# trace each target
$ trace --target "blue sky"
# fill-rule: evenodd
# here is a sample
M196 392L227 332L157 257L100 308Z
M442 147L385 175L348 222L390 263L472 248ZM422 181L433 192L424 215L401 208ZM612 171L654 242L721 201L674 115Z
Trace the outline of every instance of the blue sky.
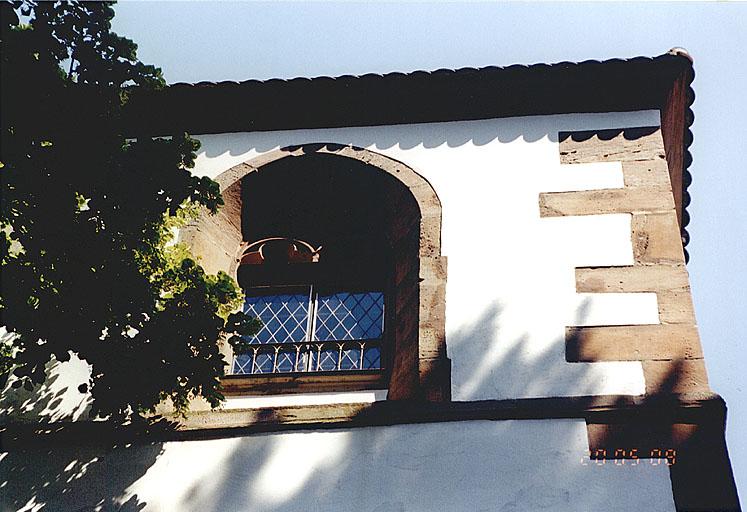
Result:
M724 397L729 407L727 435L732 462L742 496L747 492L747 397L743 376L747 360L742 344L747 330L745 303L747 283L747 258L744 248L747 237L747 208L743 205L747 188L747 3L714 2L660 3L432 3L420 2L382 3L132 2L118 4L113 30L138 42L140 60L161 66L168 83L355 74L584 60L660 55L676 45L686 48L695 59L695 114L690 215L690 275L697 316L712 388Z

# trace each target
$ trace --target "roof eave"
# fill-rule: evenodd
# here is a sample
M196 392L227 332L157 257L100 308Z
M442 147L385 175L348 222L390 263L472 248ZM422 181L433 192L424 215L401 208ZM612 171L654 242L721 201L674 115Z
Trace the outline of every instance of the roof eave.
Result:
M690 201L687 188L692 180L688 170L692 159L689 150L692 139L690 128L694 118L691 106L695 98L691 85L694 78L692 59L684 50L676 48L661 56L572 63L522 65L377 75L281 79L263 81L175 84L159 91L133 90L124 117L126 128L132 135L164 135L183 132L199 134L406 124L571 113L617 112L656 109L662 112L662 131L683 243L687 244L689 237L686 228L689 218L686 208Z

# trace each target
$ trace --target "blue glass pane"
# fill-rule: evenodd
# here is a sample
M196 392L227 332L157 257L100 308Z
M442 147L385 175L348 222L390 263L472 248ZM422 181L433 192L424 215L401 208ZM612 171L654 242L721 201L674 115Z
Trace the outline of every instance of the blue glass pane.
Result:
M237 374L247 374L252 373L253 355L252 353L246 353L242 354L239 354L235 356L233 368L232 373Z
M278 354L276 372L291 372L295 371L296 349L290 350L280 350Z
M340 370L351 370L360 369L360 362L361 350L359 346L354 348L346 348L342 350L340 365Z
M344 292L318 296L315 334L313 339L323 341L376 339L381 337L383 331L384 311L384 296L382 292L373 292L351 293Z
M366 347L364 352L363 363L363 369L381 369L380 351L379 347Z
M231 371L235 374L262 374L323 371L328 372L358 370L380 370L382 366L380 342L384 328L384 296L382 292L343 292L317 295L314 303L310 302L310 293L278 293L271 295L251 295L246 298L244 310L247 314L257 317L264 323L257 335L247 338L254 350L244 354L236 354ZM311 337L307 328L314 324L314 333ZM315 318L310 318L311 311L315 311Z
M335 347L330 346L328 347L323 347L321 351L315 350L312 354L312 365L311 367L312 371L333 371L337 369L339 354L339 348L335 346Z
M261 330L254 336L249 338L249 343L287 343L305 341L307 333L307 328L309 309L309 294L279 294L278 295L248 296L245 301L244 312L251 316L259 318L263 323Z
M254 359L254 364L251 373L272 373L274 365L274 357L275 353L274 350L270 352L258 352Z

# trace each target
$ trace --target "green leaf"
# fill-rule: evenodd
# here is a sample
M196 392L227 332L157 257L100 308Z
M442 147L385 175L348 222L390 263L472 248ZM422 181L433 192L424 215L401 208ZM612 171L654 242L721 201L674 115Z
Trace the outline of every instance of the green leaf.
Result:
M30 21L23 27L10 3L1 2L0 49L2 103L0 110L1 189L0 242L3 281L14 285L2 287L0 303L4 323L13 335L0 345L0 375L13 371L24 387L45 381L45 365L55 356L60 362L75 354L89 363L92 373L85 389L93 397L93 414L120 419L137 412L153 411L161 400L171 400L178 411L185 413L192 399L200 396L216 407L223 399L219 385L225 363L218 349L218 340L226 338L251 336L262 324L237 312L243 303L243 292L227 274L207 275L185 244L174 243L174 232L199 215L216 212L223 203L217 182L190 174L200 143L183 133L167 138L132 137L121 124L132 84L145 89L166 86L160 69L137 60L137 44L110 31L114 11L108 2L26 2L18 4Z

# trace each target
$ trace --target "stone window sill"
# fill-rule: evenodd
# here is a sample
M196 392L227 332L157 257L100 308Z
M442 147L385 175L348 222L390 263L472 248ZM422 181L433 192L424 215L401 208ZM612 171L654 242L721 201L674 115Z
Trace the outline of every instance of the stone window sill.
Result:
M331 372L297 373L262 375L232 375L224 376L221 380L222 392L228 397L247 395L270 395L294 393L340 392L369 390L386 388L384 371L346 371L344 372Z

